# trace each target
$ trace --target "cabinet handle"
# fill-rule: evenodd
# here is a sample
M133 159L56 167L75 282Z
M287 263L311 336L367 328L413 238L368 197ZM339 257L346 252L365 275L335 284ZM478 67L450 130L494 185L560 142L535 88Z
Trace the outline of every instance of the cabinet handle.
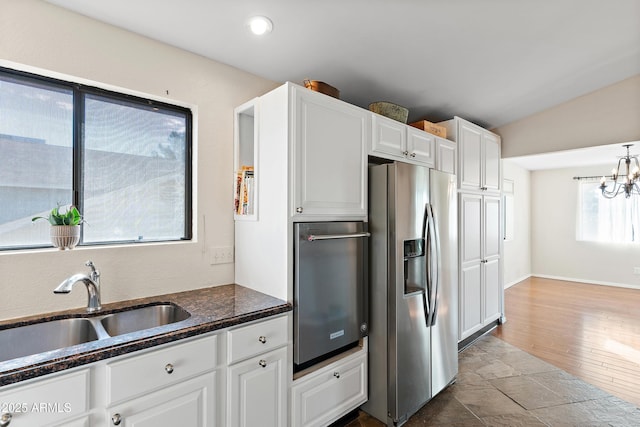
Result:
M413 151L410 155L411 158L415 158L416 156L416 155Z
M263 359L259 361L259 365L264 368L267 366L267 362Z
M297 207L296 209L296 213L302 213L303 211L303 207Z
M340 373L336 371L336 372L333 373L333 376L338 379L340 378Z
M265 344L267 341L266 337L264 336L260 336L258 339L260 343Z
M115 413L117 414L112 415L111 420L112 420L112 424L117 426L121 424L122 418L120 414L119 413Z
M174 366L170 363L165 366L165 370L167 373L168 374L172 374L174 371Z
M12 414L7 412L4 412L0 417L0 427L5 427L10 425L12 418Z
M404 151L401 153L405 156L408 156L409 152L408 154L408 151Z

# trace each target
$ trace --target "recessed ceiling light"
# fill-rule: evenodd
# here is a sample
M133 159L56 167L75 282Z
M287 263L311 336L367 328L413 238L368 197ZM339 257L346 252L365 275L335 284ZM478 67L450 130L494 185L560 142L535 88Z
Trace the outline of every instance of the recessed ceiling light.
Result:
M249 21L249 25L252 32L257 35L263 35L271 32L273 28L273 24L271 20L263 16L254 16Z

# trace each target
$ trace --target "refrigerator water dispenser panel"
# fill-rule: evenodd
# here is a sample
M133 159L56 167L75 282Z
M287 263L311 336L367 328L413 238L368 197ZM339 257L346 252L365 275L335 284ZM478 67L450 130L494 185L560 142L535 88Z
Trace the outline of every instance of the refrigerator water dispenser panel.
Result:
M404 275L404 291L405 295L425 291L426 281L425 266L426 268L425 253L425 239L419 237L418 239L403 240L403 253Z

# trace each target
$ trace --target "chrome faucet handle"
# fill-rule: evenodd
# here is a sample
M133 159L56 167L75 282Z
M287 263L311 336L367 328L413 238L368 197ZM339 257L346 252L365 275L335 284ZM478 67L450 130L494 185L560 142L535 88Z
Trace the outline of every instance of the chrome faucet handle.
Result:
M90 260L89 260L84 264L91 269L91 276L92 280L96 281L98 280L100 276L100 272L96 269L95 264Z

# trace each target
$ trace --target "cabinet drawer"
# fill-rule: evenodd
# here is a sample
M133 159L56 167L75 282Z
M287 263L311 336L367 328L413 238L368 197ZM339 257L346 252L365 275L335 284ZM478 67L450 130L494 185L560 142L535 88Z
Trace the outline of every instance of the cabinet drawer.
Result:
M296 381L291 389L292 417L292 424L296 426L324 426L329 424L350 411L356 408L367 400L367 356L366 351L362 351L353 356L350 356Z
M214 369L216 365L216 353L217 335L180 344L172 345L167 347L117 361L107 364L107 399L109 404L176 383L200 373Z
M260 322L228 331L228 363L231 364L255 355L266 352L287 344L287 335L288 321L286 316L282 316L277 318Z
M77 372L55 375L45 380L33 380L24 385L18 385L5 392L0 393L0 413L10 413L12 417L11 425L40 426L55 424L64 420L78 416L88 411L88 395L89 373L88 369Z

